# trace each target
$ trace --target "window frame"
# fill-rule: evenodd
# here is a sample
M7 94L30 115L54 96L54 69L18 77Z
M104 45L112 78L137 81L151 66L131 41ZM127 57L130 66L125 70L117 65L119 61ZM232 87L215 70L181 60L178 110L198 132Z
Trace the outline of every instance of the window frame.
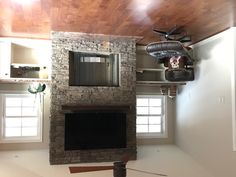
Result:
M136 136L141 139L144 138L168 138L167 120L167 97L164 95L146 94L137 94L136 97L136 102L138 98L161 98L162 102L162 106L161 107L162 111L161 118L161 128L163 131L159 133L155 132L154 133L152 132L138 133L136 130ZM137 113L137 103L136 106L136 120L138 115L139 116ZM137 123L136 121L136 125L137 127Z
M10 96L15 97L23 98L21 97L34 96L28 92L22 91L0 91L0 143L25 143L42 142L43 123L43 104L44 106L43 101L44 99L43 94L39 94L35 95L35 99L39 99L38 106L39 106L39 110L37 112L38 121L37 126L37 136L21 136L5 137L5 133L4 132L6 127L5 126L5 109L6 107L5 102L5 98L10 95Z

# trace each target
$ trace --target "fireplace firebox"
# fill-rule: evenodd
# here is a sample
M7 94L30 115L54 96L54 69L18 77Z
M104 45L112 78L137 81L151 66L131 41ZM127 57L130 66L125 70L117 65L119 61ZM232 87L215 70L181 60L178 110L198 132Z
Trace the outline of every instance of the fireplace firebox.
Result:
M122 148L126 148L126 114L119 112L104 112L88 111L90 112L69 113L65 113L65 150L82 150L101 149Z

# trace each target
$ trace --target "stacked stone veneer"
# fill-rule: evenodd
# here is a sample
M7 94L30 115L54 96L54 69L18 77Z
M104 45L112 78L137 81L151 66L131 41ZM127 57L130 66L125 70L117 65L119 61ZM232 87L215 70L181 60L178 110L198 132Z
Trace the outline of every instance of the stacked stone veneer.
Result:
M132 159L136 159L136 111L135 107L136 101L136 87L135 83L136 79L136 75L135 71L136 65L136 44L134 38L116 36L96 35L80 33L60 32L52 32L52 75L51 98L50 134L50 163L53 164L76 163L83 162L95 162L120 160L124 154L132 154ZM127 113L127 148L123 149L109 149L87 150L64 151L64 129L65 117L61 107L64 105L130 105L131 109ZM81 52L104 53L120 53L120 87L93 87L69 86L69 51Z

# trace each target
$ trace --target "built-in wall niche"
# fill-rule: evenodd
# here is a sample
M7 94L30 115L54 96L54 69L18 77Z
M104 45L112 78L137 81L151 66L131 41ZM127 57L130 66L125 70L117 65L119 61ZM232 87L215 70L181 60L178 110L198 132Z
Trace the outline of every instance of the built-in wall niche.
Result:
M51 41L47 40L30 39L20 38L0 38L0 76L1 82L12 82L29 79L32 80L46 79L47 80L50 78L49 73L50 73L51 53Z
M44 79L48 79L48 67L49 63L48 61L50 58L50 53L48 52L49 48L48 49L40 46L39 44L34 45L33 46L31 41L30 40L31 43L27 42L23 43L12 43L11 48L12 53L11 62L11 67L10 69L12 78L33 78L38 79L36 78Z
M72 86L108 86L110 87L119 86L119 61L120 55L118 54L107 54L87 53L69 51L69 85Z

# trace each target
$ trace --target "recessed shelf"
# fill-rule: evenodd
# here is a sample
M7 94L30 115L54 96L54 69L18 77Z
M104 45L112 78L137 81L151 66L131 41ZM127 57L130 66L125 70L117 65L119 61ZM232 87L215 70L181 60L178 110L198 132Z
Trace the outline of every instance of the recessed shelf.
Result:
M137 68L136 71L136 79L139 81L161 81L165 80L164 77L164 69L160 68Z

